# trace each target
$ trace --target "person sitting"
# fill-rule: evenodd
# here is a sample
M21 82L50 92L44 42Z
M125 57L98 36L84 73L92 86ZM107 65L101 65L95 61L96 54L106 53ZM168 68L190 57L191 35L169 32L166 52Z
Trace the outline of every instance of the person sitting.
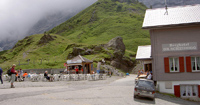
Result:
M23 75L23 81L27 76L28 75L26 71Z
M23 78L23 71L24 70L20 69L19 74L20 78Z
M50 76L49 78L48 73L49 72L45 71L44 76L47 80L50 80Z
M140 74L140 70L138 70L137 77L139 77L141 73Z
M16 75L15 80L16 82L18 79L18 72L16 71L15 77Z
M144 74L144 70L141 70L140 73L143 74Z
M19 81L21 81L21 74L20 76L21 72L22 71L18 70L17 79Z
M148 70L144 73L148 76L150 71Z
M147 77L147 79L151 80L152 78L152 73L150 73Z

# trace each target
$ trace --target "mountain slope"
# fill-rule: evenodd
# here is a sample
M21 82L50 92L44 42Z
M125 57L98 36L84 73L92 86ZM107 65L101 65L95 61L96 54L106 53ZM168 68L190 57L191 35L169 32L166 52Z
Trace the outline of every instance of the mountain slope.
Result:
M141 29L144 14L146 7L142 4L138 2L134 1L130 2L119 2L115 0L100 0L70 19L52 29L43 35L43 34L34 35L27 37L22 40L18 41L14 48L5 52L0 53L0 67L8 69L10 65L14 63L18 64L17 68L27 69L40 68L63 68L63 64L67 59L69 54L71 54L77 46L80 49L92 49L100 44L104 44L110 42L108 41L117 36L121 36L126 47L125 56L128 56L123 58L127 62L130 58L129 56L133 57L136 51L138 45L143 45L150 44L149 34L148 31ZM96 51L92 54L86 55L82 55L89 59L94 60L94 67L96 67L96 63L104 58L108 59L107 64L109 64L115 52L111 49L102 50ZM48 42L48 37L53 40ZM117 52L116 55L121 54ZM132 59L134 62L134 58Z
M67 20L69 16L70 15L63 12L61 13L66 15L60 15L60 13L54 14L51 15L53 16L48 16L44 17L44 19L39 20L39 22L34 25L25 36L36 34L43 33L53 28L53 27L58 25L63 22ZM111 0L114 1L118 1L122 2L126 1L130 3L131 2L137 1L141 2L147 6L148 8L152 7L153 8L157 8L164 7L165 5L164 0ZM166 0L168 6L172 6L189 5L200 4L200 0ZM16 39L10 40L10 38L8 39L2 40L0 43L0 51L4 50L8 50L8 49L12 48L17 41L18 39L14 38ZM19 33L10 32L10 34L14 34L16 35ZM77 13L77 11L72 12L72 16L73 15Z
M123 37L123 40L126 46L126 49L136 52L137 46L139 45L143 45L150 44L149 34L148 31L144 30L141 29L143 20L144 14L146 7L140 3L135 1L131 3L125 2L120 3L120 2L112 0L100 0L94 4L78 14L67 21L49 31L48 33L52 33L61 35L67 38L72 40L76 43L93 44L107 43L108 41L117 36L119 36Z

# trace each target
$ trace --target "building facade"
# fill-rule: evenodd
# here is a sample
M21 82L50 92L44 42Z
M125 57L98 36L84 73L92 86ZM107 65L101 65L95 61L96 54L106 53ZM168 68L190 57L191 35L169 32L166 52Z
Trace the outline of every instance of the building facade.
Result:
M148 9L146 12L144 21L143 25L143 29L148 29L150 33L151 43L152 68L153 72L153 79L157 82L158 90L161 92L174 94L175 96L195 100L200 100L200 40L199 42L200 36L200 5L194 5L192 6L185 6L165 8L153 9Z
M152 71L152 65L151 50L151 45L147 45L145 46L138 46L136 57L136 60L139 61L142 66L141 70L142 68L145 72L149 71Z

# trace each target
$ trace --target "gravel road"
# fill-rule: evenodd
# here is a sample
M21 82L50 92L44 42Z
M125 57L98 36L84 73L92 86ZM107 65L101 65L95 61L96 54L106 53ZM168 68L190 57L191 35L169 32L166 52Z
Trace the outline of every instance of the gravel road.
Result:
M68 81L46 82L32 82L28 81L22 82L16 82L14 83L16 88L8 88L10 87L10 83L6 81L5 81L3 85L0 85L0 105L13 105L11 104L20 105L150 105L148 104L157 105L200 105L200 103L198 102L194 102L185 100L178 98L165 95L157 93L156 96L155 101L153 101L149 99L143 98L139 98L135 99L133 98L134 86L134 79L137 75L131 75L124 78L120 77L114 76L105 80L91 81L83 80L85 81Z

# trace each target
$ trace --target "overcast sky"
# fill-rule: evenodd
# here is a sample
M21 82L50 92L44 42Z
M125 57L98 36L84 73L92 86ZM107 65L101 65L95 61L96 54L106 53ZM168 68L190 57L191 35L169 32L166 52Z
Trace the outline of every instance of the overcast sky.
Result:
M64 13L70 13L74 11L78 11L79 10L87 7L97 1L98 0L0 0L0 42L8 38L11 39L20 39L24 37L24 33L25 35L33 25L39 21L39 20L47 15L48 15L62 11Z

